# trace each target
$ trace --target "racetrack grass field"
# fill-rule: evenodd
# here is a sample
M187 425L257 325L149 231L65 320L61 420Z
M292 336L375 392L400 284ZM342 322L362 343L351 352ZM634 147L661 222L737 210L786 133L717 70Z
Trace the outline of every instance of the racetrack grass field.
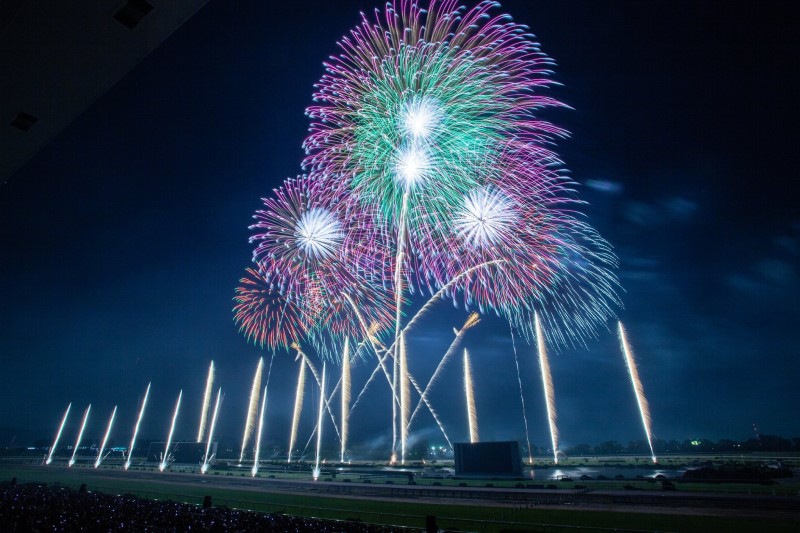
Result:
M187 476L186 483L118 478L102 478L102 470L35 467L18 467L1 465L0 480L5 481L17 476L19 483L35 482L61 485L75 489L86 482L88 489L113 494L134 494L141 497L200 504L204 496L211 495L213 504L265 512L280 512L301 516L338 519L356 519L371 523L424 527L426 515L436 515L439 528L456 528L462 531L499 532L505 530L538 531L565 531L570 526L583 528L694 532L719 531L743 532L758 531L794 532L800 530L800 516L777 513L773 516L763 513L759 517L737 516L685 515L679 510L640 512L634 506L620 507L620 512L602 510L535 508L516 506L481 505L474 501L464 505L354 498L345 498L216 487L199 483L196 476Z

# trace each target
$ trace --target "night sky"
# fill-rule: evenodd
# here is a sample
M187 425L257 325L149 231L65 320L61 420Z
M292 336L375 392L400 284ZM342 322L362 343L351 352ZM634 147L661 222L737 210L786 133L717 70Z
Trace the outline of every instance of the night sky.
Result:
M185 392L178 438L194 438L208 361L214 359L225 395L220 433L234 443L240 438L252 375L261 352L238 334L231 313L233 291L251 257L248 226L261 200L287 177L298 174L308 122L304 113L326 57L337 52L335 42L358 22L358 12L383 5L379 2L214 2L203 8L0 188L0 425L13 434L51 435L68 402L73 402L72 429L87 403L93 403L88 438L99 438L113 406L120 405L114 441L129 440L138 400L151 379L154 387L142 431L144 438L163 438L179 388ZM800 219L795 193L800 51L794 19L781 2L745 9L728 2L579 2L507 0L502 8L537 35L544 51L557 61L555 96L575 109L548 110L547 118L573 132L557 149L578 184L588 218L618 253L625 308L619 311L638 359L657 438L750 439L754 422L762 433L800 437L797 397L800 363L798 355ZM645 438L612 323L584 348L551 354L562 445ZM472 350L481 438L525 440L508 326L489 318L468 334L465 345ZM444 304L410 341L410 370L424 382L467 314ZM385 381L376 381L351 420L353 443L388 448L391 435L389 395ZM278 352L272 371L266 438L286 444L296 374L294 358ZM453 362L431 398L455 442L468 438L459 362ZM534 349L518 343L532 442L547 446L547 420ZM437 442L431 416L420 417L414 433ZM311 432L313 397L309 386L301 442ZM353 375L359 385L372 364L361 364Z

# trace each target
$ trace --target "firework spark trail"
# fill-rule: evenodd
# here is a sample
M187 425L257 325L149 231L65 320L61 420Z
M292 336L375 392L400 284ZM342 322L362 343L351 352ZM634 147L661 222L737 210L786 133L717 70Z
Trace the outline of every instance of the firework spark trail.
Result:
M98 453L96 460L94 464L94 468L98 468L103 460L103 454L110 434L117 410L117 406L115 406L110 417L105 435Z
M420 402L424 403L442 433L450 448L452 448L452 443L436 411L433 407L426 395L423 398L423 391L414 377L412 373L408 372L408 380L420 397ZM413 418L413 413L407 424L407 429L410 429L411 421ZM418 404L417 409L415 409L415 413L417 412L421 404Z
M315 439L316 435L317 427L316 422L315 420L315 424L311 432L305 445L300 454L300 458L305 457L308 449L311 443Z
M71 407L71 402L67 408L62 418L62 420L56 435L52 446L48 454L45 464L49 465L52 461L52 457L55 451L61 436Z
M325 390L326 368L325 362L323 362L322 373L320 384L320 398L316 432L317 438L316 447L315 466L313 472L313 478L316 482L320 474L320 470L319 466L320 462L321 442L322 438L322 426L325 404Z
M340 388L342 383L342 378L340 377L337 381L336 385L330 393L325 399L326 409L333 425L341 444L341 435L332 414L331 402ZM301 454L301 456L305 456L305 454L316 434L317 426L315 425L310 434ZM321 382L320 380L316 380L318 387Z
M201 443L203 441L211 398L213 388L214 374L214 363L212 359L209 368L206 383L201 411L201 416L197 439L197 443Z
M218 390L211 422L209 429L206 450L201 468L201 473L204 474L209 470L211 460L214 459L210 455L215 426L218 419L218 415L222 399L222 392L221 387Z
M455 276L435 293L428 300L415 314L402 330L402 333L407 334L411 329L443 296L456 283L461 279L478 270L505 263L506 259L490 260L467 269ZM359 393L356 400L351 408L351 412L355 408L371 383L379 371L382 369L390 386L394 392L394 385L388 371L385 367L385 360L391 356L395 347L394 341L388 348L380 349L376 346L373 337L369 335L368 336L378 357L378 363L372 373ZM349 300L359 318L358 311L351 299ZM393 391L393 396L396 402L396 396ZM383 351L383 356L380 356L380 351ZM419 406L414 411L415 415Z
M255 477L258 471L260 456L261 440L262 438L265 412L267 404L267 396L269 383L271 375L271 371L275 355L273 352L270 362L266 383L264 388L260 411L259 418L254 456L253 466L251 470L252 476Z
M556 424L557 418L555 406L555 398L551 372L544 338L538 313L534 314L537 348L545 397L548 421L551 437L551 442L553 449L554 463L558 464L558 430Z
M298 350L311 371L314 378L318 386L321 386L321 378L316 368L308 357L303 352ZM333 410L330 405L330 398L325 398L325 406L335 430L338 439L341 440L341 436L333 414ZM340 379L330 396L332 397L340 387L341 381Z
M392 397L396 398L394 384L385 363L386 359L391 355L390 351L382 347L375 337L374 333L369 329L364 321L362 316L355 303L349 296L344 295L351 306L360 324L362 329L365 333L366 337L374 351L378 360L378 364L360 393L353 407L357 404L359 399L375 376L379 370L382 370L386 378L388 384L392 392ZM379 354L383 352L383 357Z
M287 463L291 463L291 458L293 449L296 442L298 428L303 402L303 396L305 384L305 372L306 366L304 358L300 357L300 365L296 391L294 407L290 436Z
M504 259L499 259L485 262L470 268L462 272L453 278L436 292L405 326L403 332L407 333L419 319L423 317L433 306L437 302L441 299L443 295L457 283L461 279L480 269L495 265L497 265L508 262Z
M447 290L460 279L479 269L498 264L504 263L506 260L494 260L477 265L462 272L456 276L445 285L431 297L406 325L403 329L403 333L408 333L414 324L431 308L438 302ZM378 359L378 363L372 373L359 393L356 400L351 408L351 413L359 403L361 398L379 371L383 370L389 383L390 387L392 387L391 379L384 365L387 358L390 356L395 344L393 344L387 349L383 350L384 354L381 358L378 350L373 346L376 352Z
M392 391L393 395L392 408L392 427L393 433L392 456L393 463L396 457L397 441L397 398L399 357L397 345L401 335L402 301L403 291L402 266L406 231L405 222L408 204L409 189L407 186L403 196L398 228L397 251L395 262L394 287L395 295L395 325L394 342L395 348L393 354ZM401 434L405 434L407 428L401 427ZM404 454L405 440L402 444Z
M657 463L657 459L653 449L651 427L651 419L648 401L645 396L643 384L640 379L637 366L633 352L628 342L625 330L621 322L618 322L618 332L622 350L629 373L640 413L641 418L651 452L652 462Z
M411 372L406 371L408 382L416 391L420 396L420 401L425 404L425 405L439 427L444 437L450 445L450 440L438 415L427 397L422 398L423 393L422 389ZM410 429L410 423L411 417L409 417L409 421L406 425L406 430Z
M523 418L528 452L529 465L532 465L533 461L529 435L528 422L523 392L522 382L517 352L513 330L513 326L510 326L511 339L519 387Z
M464 333L480 321L479 315L472 313L468 318L462 330L456 333L456 337L437 368L424 392L412 377L411 381L420 395L420 399L409 420L408 427L412 423L423 402L435 419L445 437L449 442L443 426L439 421L437 416L427 397L427 390L431 386L444 363L455 351L460 343ZM506 260L496 260L486 262L468 269L455 276L429 299L426 303L412 318L403 329L401 333L405 335L410 329L445 293L451 286L461 278L483 268L504 263ZM384 357L379 359L379 364L366 382L353 406L353 410L385 359L395 347L397 343L393 343L385 352ZM397 396L393 395L394 399L397 400Z
M349 427L349 405L351 397L351 377L349 345L349 339L345 337L345 343L343 348L341 385L342 389L341 394L341 445L340 462L344 463Z
M409 376L407 362L407 348L405 339L405 335L401 333L399 341L399 373L400 395L400 412L401 464L405 465L405 458L408 439L409 418L410 404L411 400L409 386Z
M447 443L452 450L452 443L437 413L426 398L424 401L429 411L434 419ZM422 390L413 375L409 372L408 377L410 382L421 397L422 394ZM410 423L409 421L408 427L410 427Z
M396 414L397 402L396 363L393 367L391 376L386 366L385 361L390 355L390 351L383 348L375 337L373 330L367 326L358 307L349 295L345 295L346 301L350 304L357 319L378 360L378 364L367 382L362 389L353 407L357 404L367 387L379 370L382 370L386 378L390 388L392 397L392 422L393 432L392 455L391 461L395 462L396 432ZM400 313L396 313L396 327L399 327ZM400 300L402 295L398 295L396 302ZM380 354L382 347L384 352L383 356ZM400 256L395 259L399 260Z
M361 391L356 401L350 409L351 413L363 395L369 383L382 368L391 388L394 388L388 372L385 368L384 363L385 358L390 355L392 349L381 348L370 329L366 325L356 305L349 296L345 295L345 298L353 308L355 314L368 340L377 354L383 351L385 355L379 359L379 363L376 367L367 383ZM421 400L428 408L446 440L451 447L450 440L442 424L435 411L426 398ZM309 359L302 351L297 343L292 343L291 347L298 351L298 358L301 357L305 359L319 385L320 380L315 368ZM329 399L326 399L326 405L334 427L341 442L341 436L338 429L329 404ZM409 372L409 380L421 397L422 395L422 390ZM312 432L303 451L304 454L315 434L316 433ZM341 383L340 379L331 395L332 397L338 389ZM294 441L296 441L296 429ZM479 265L478 268L486 265ZM394 393L391 397L395 398ZM439 296L438 292L435 297Z
M162 459L159 465L159 470L163 472L166 467L168 463L171 444L181 401L182 395L182 389L181 389L176 403L174 413L172 419L164 452Z
M91 407L91 403L87 408L83 417L77 440L74 448L73 453L68 463L69 468L76 463L76 456L87 422L89 414Z
M472 372L468 350L464 348L464 384L468 417L470 442L475 443L479 441L477 411L476 411L473 387Z
M258 412L258 397L261 385L261 379L263 367L263 357L259 359L253 381L251 391L246 420L239 461L240 465L244 455L246 447L252 433L255 428L256 420Z
M409 425L413 421L423 402L427 403L427 398L429 390L436 381L443 368L458 348L466 332L480 322L480 316L473 312L469 316L465 322L464 326L456 332L456 336L447 351L441 359L429 381L425 388L421 393L420 399L417 404L409 420Z
M267 395L267 386L265 386L262 398L259 416L254 453L253 464L251 471L252 476L255 477L258 471L260 456L260 450L266 405Z
M148 384L144 398L142 402L135 426L130 446L129 445L128 455L125 462L124 467L125 470L129 469L132 461L132 456L136 440L140 426L147 401L149 394L151 383Z
M362 357L361 352L369 342L367 339L365 339L358 343L351 359L352 360L359 359L357 358Z
M375 368L363 387L362 388L357 397L350 409L351 413L356 407L359 404L362 397L366 392L369 386L375 377L382 368L385 356L382 359L379 354L378 358L379 362ZM387 377L390 389L392 388L392 384L390 379L387 373ZM384 372L386 375L386 371L384 368Z

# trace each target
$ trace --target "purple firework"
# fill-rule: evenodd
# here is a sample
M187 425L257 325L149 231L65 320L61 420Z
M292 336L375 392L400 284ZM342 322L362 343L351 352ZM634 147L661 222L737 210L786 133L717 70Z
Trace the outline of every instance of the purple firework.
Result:
M345 199L321 186L323 182L308 175L286 181L273 198L264 199L265 209L255 213L256 223L250 227L257 232L250 239L258 244L254 252L254 260L270 280L272 289L301 310L307 324L305 337L322 353L334 353L345 337L363 338L367 329L376 323L382 327L389 322L392 298L373 283L374 272L385 259L380 252L380 241L374 236L374 227L360 211L350 209Z

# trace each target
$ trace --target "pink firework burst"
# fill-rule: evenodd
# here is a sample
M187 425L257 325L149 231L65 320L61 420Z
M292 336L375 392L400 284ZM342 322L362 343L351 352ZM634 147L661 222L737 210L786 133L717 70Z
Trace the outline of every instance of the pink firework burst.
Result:
M234 320L247 339L262 347L274 351L287 348L304 337L309 327L309 322L300 307L280 294L265 274L253 268L247 268L245 276L240 279L240 284L235 291Z

